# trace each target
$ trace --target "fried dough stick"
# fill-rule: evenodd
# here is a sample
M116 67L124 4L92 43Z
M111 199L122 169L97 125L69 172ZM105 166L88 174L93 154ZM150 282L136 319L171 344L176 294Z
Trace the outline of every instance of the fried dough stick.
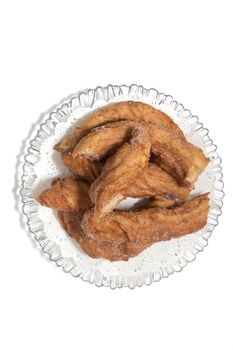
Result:
M151 144L150 141L149 136L144 127L139 125L133 129L131 139L121 147L118 150L113 156L108 159L100 175L91 186L89 193L92 201L95 205L95 211L99 214L106 214L116 207L121 200L125 198L125 191L133 184L147 166L149 160Z
M84 211L74 212L65 212L59 211L58 216L59 220L63 227L70 236L77 241L83 251L88 255L93 258L103 258L111 261L128 260L128 258L138 255L140 253L148 247L153 244L153 242L139 243L126 242L116 247L115 244L107 243L102 243L90 238L85 235L81 226L81 222L83 217ZM164 207L173 205L175 202L169 199L157 197L159 198L150 199L147 203L147 207L156 207L161 205Z
M175 133L171 130L155 123L142 123L149 133L152 147L152 151L155 155L157 164L175 178L181 184L192 186L198 176L203 170L209 162L201 150L184 139L182 139ZM125 143L129 138L131 132L134 127L135 123L131 121L121 121L119 122L110 123L94 129L77 144L72 153L73 158L77 157L78 160L81 156L97 161L101 159Z
M93 206L93 205L88 194L90 186L86 183L82 181L77 180L76 178L71 176L53 181L52 187L45 190L35 198L41 205L45 206L61 211L74 211L85 210Z
M83 136L87 135L93 128L103 125L107 123L122 120L142 121L147 122L155 122L168 128L173 130L176 134L182 138L184 138L183 133L176 123L168 116L164 113L147 104L140 102L129 101L125 101L107 105L107 106L98 109L93 112L78 126L74 129L59 142L55 147L56 150L60 152L72 150L77 144Z
M63 162L70 171L79 178L89 182L90 183L94 181L101 173L104 163L105 162L97 161L93 161L87 158L82 156L78 156L75 158L73 157L72 152L64 152L60 154L63 161Z
M70 236L77 241L83 251L88 255L93 258L103 258L112 261L121 261L128 260L129 258L137 255L147 248L153 244L153 242L139 243L126 242L120 245L117 245L109 243L102 243L90 238L86 236L82 229L81 224L83 212L58 212L58 216L61 223L63 227Z
M85 212L82 222L83 229L87 236L99 242L113 242L121 244L127 241L136 243L149 242L157 242L173 238L177 238L190 233L195 232L206 225L209 206L208 194L204 194L170 208L154 208L135 211L124 211L116 210L104 216L99 217L92 209Z
M154 241L136 242L138 243L127 241L122 243L118 245L114 242L101 242L94 239L88 237L84 232L81 226L81 222L83 217L84 211L77 212L58 212L58 216L61 223L64 228L72 238L76 240L84 252L93 258L102 258L107 259L111 261L128 260L128 258L132 257L137 255L150 246L154 243ZM159 205L171 207L172 203L170 199L162 198L155 198L155 200L152 200L147 203L147 207L156 207Z
M58 215L61 223L70 236L76 240L80 246L83 251L88 255L93 258L103 258L111 261L128 260L128 256L124 250L126 249L122 246L117 246L115 247L111 245L107 244L102 244L84 235L83 231L80 224L83 216L83 212L59 212Z

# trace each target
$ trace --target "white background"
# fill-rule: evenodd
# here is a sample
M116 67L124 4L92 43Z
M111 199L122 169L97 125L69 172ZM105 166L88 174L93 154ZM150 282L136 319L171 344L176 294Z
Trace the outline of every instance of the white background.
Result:
M1 197L0 304L0 348L5 350L12 349L119 349L221 349L228 350L233 349L232 325L233 321L233 255L232 208L233 183L232 156L232 90L233 72L232 37L233 27L231 1L120 1L41 1L18 1L2 0L0 7L0 52L1 172ZM18 215L15 209L13 192L16 161L23 140L41 113L69 94L85 88L109 84L138 83L172 95L199 116L217 145L223 164L226 197L224 201L223 214L207 248L181 272L148 287L116 290L96 287L64 273L43 257L27 233L20 225Z

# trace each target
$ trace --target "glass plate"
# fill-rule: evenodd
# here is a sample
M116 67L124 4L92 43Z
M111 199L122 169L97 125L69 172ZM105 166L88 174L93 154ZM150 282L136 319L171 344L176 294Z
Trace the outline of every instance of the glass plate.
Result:
M146 89L139 85L123 86L108 85L107 87L99 87L82 92L72 96L54 108L35 127L27 141L21 159L19 176L20 182L19 194L21 199L21 208L26 226L48 257L65 271L70 273L98 286L109 286L113 288L126 286L132 288L136 286L149 285L154 281L158 281L163 277L167 277L175 271L181 271L187 263L194 260L198 252L202 251L207 244L209 238L218 222L218 217L221 213L223 193L222 170L220 166L221 161L216 151L216 147L208 135L208 131L189 110L185 109L183 105L173 100L172 96L161 93L154 89ZM69 173L62 163L58 153L53 150L54 146L68 130L85 118L86 114L101 106L118 101L126 100L143 101L168 114L181 128L189 141L202 149L211 162L198 179L195 189L192 194L209 192L210 206L207 225L199 231L180 238L155 244L135 257L123 262L110 262L104 259L92 259L83 252L75 241L70 238L60 225L53 210L40 206L34 199L36 194L50 185L52 178L61 175L65 175Z

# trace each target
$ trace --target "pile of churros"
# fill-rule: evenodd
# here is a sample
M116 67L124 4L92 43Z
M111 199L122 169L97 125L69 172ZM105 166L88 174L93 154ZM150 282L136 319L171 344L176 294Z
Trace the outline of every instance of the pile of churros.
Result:
M189 194L195 187L196 180L210 161L199 148L188 142L180 128L169 116L149 105L141 102L128 101L111 104L96 110L86 117L84 121L64 137L55 147L64 163L73 175L68 177L52 179L52 186L39 194L36 199L40 204L56 210L61 224L70 236L75 239L85 253L94 258L104 258L111 261L126 260L137 255L154 243L177 238L195 232L206 225L209 207L208 192L188 200ZM142 199L137 206L128 210L119 209L120 203L128 197Z

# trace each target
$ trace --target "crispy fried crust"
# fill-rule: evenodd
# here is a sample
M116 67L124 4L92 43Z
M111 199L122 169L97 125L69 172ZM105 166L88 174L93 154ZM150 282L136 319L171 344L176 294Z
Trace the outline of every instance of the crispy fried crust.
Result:
M192 187L197 178L207 165L209 162L208 158L206 158L202 150L193 145L186 140L182 140L169 130L163 127L155 127L151 125L148 126L149 134L151 138L152 142L152 151L155 155L155 160L157 164L175 178L181 184L187 185Z
M93 209L85 212L82 222L82 226L87 236L100 242L113 242L120 244L127 241L136 243L147 242L157 242L179 237L196 231L200 229L206 224L209 206L208 194L204 194L193 199L178 205L171 208L154 208L135 211L123 211L117 210L105 216L100 217L96 215Z
M136 179L148 164L151 144L148 134L142 126L139 125L133 129L132 136L129 142L125 143L113 156L108 159L102 171L101 175L91 186L89 194L95 206L96 213L101 214L106 214L116 207L121 200L125 197L124 193L136 180Z
M103 258L112 261L124 260L128 260L129 255L125 251L125 246L117 246L106 244L102 244L86 236L85 235L80 225L83 214L82 212L76 213L78 212L59 212L58 215L60 221L62 225L71 237L75 239L86 254L93 258ZM135 251L136 253L136 246Z
M140 198L144 197L155 196L170 195L176 198L185 199L189 196L190 190L187 186L179 186L173 177L161 169L155 164L151 163L145 168L143 173L139 176L134 185L129 188L125 190L125 197Z
M159 196L152 198L148 199L144 205L144 208L152 208L156 207L163 208L170 208L176 205L176 200L174 199L161 196Z
M68 153L61 153L61 157L64 163L71 172L78 177L82 179L91 183L92 182L99 176L102 170L104 162L94 162L87 158L82 156L74 158L71 152L66 152Z
M54 181L54 182L51 188L44 190L41 194L36 197L36 199L41 205L45 206L61 211L74 211L85 210L93 206L93 205L88 194L90 186L86 183L78 180L74 177L71 176Z
M128 257L132 257L136 256L152 245L153 245L154 242L153 241L149 242L142 242L138 243L130 242L126 241L122 246L124 246L124 248L128 256Z
M100 108L96 110L87 117L78 127L73 130L60 141L55 147L56 150L60 152L64 151L68 151L74 148L83 136L87 135L93 128L103 125L107 123L122 120L128 120L150 122L155 122L160 124L174 131L178 135L182 138L184 138L183 133L175 122L173 122L171 118L164 113L147 104L140 102L127 101L125 102L120 102L108 105L104 107Z
M131 121L118 121L120 122L109 123L94 129L87 135L83 137L74 149L72 153L74 158L80 156L84 156L89 159L96 160L102 159L105 155L110 154L117 150L121 146L130 139L133 128L139 124Z

